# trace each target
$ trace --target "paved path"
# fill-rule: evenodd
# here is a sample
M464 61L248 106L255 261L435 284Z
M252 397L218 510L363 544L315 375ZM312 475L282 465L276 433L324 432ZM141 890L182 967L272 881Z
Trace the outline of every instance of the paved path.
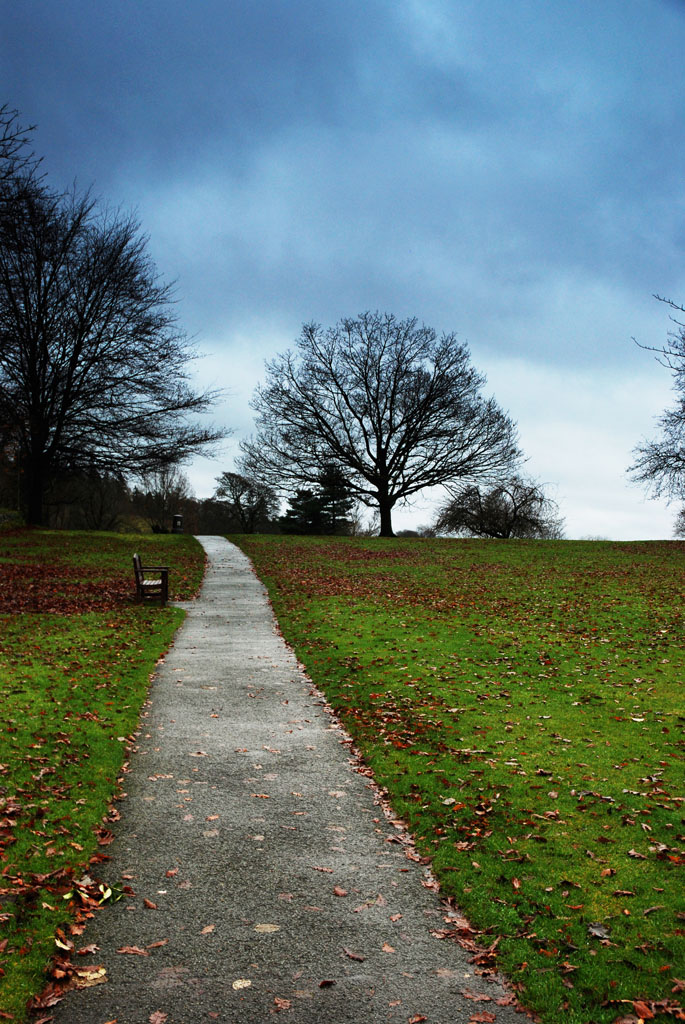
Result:
M445 928L444 911L436 894L424 886L426 868L409 860L376 802L367 780L350 766L349 753L318 695L279 636L266 595L243 553L220 537L202 537L210 562L200 598L186 606L189 616L155 677L129 776L106 876L111 883L125 876L135 892L97 915L81 940L101 947L93 959L106 967L108 983L69 994L54 1010L58 1024L148 1024L149 1020L178 1024L215 1021L255 1024L280 1013L284 1024L426 1021L430 1024L455 1024L484 1011L495 1014L497 1024L521 1023L513 1007L495 1003L505 994L498 984L476 975L466 953L451 939L435 939L430 930ZM115 952L126 945L146 949L147 956ZM463 998L463 990L490 996L490 1002Z

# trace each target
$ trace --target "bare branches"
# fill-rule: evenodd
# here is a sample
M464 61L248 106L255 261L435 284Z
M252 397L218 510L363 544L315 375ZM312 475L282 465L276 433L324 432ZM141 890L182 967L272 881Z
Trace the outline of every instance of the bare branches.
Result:
M351 494L361 502L380 507L382 534L392 534L391 511L394 505L426 487L467 476L476 478L509 468L519 457L514 423L492 400L481 397L484 378L470 365L469 350L450 334L438 338L435 331L411 318L402 322L389 314L367 312L325 330L317 324L305 324L295 352L284 353L267 365L267 383L258 389L252 405L257 413L258 436L243 445L245 464L256 467L274 484L295 487L316 481L323 463L335 465L345 473Z
M560 516L557 504L546 494L541 486L533 481L524 479L519 476L513 476L484 490L473 484L453 490L451 498L439 511L434 527L437 532L504 539L513 538L547 538L556 539L563 536L563 520Z
M14 189L12 201L0 205L0 422L18 445L26 482L26 500L29 522L40 522L43 493L52 474L79 471L144 473L177 463L224 436L224 431L198 425L193 416L210 408L216 393L194 391L186 367L193 353L173 314L169 287L159 280L135 218L99 209L89 195L56 195L41 182L21 180L5 185L5 197Z
M667 409L658 420L659 434L656 440L644 441L634 449L635 461L627 470L635 482L644 484L654 497L662 495L668 498L682 498L685 493L685 324L674 317L669 317L678 329L668 333L669 343L662 348L640 345L640 347L657 353L658 361L672 372L676 403L671 409ZM657 295L656 298L675 310L685 313L685 307Z

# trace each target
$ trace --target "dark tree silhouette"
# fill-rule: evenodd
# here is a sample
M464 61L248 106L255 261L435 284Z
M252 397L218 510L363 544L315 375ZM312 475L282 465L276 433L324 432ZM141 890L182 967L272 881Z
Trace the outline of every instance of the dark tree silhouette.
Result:
M455 492L439 511L434 527L437 532L503 539L514 538L560 538L563 534L563 520L559 517L556 502L546 496L542 487L532 481L514 475L509 480L498 483L486 489L473 485L466 486Z
M438 337L433 329L418 325L417 319L397 320L393 315L367 312L325 330L317 324L304 325L295 353L288 351L267 364L267 383L258 389L252 405L257 413L257 436L243 443L245 465L256 468L275 486L306 487L317 482L323 465L334 465L345 475L352 498L379 510L381 536L392 536L392 509L424 488L462 478L478 478L509 470L519 456L514 422L493 401L480 394L486 379L471 366L468 349L451 334Z
M19 180L31 181L40 161L35 156L30 147L30 138L35 126L22 126L19 121L19 112L11 109L6 103L0 107L0 202L3 198L3 185L12 184L8 197L12 196L16 190L16 185Z
M331 535L350 533L350 517L356 504L350 494L347 480L343 473L334 466L328 465L321 471L316 488L298 488L289 500L289 507L280 519L281 530L286 533Z
M640 345L644 350L655 352L659 362L671 371L676 398L674 406L664 412L658 421L660 433L656 440L643 442L634 449L635 461L628 471L635 481L646 485L654 496L664 495L668 498L682 498L685 494L685 323L671 315L671 321L676 325L676 329L668 333L668 343L662 348ZM660 296L654 296L678 313L685 314L685 307Z
M207 411L216 393L196 393L188 384L187 363L194 353L176 323L169 286L161 283L146 249L147 242L134 218L99 209L89 195L61 195L21 175L2 186L7 201L0 204L0 442L14 449L22 475L27 522L42 522L44 492L53 477L76 472L140 474L180 462L224 436L226 432L197 424L193 414Z
M260 525L264 526L278 513L279 507L278 497L272 488L256 479L247 477L235 472L224 472L217 479L217 486L212 500L223 503L227 508L227 512L239 525L243 533L255 533Z

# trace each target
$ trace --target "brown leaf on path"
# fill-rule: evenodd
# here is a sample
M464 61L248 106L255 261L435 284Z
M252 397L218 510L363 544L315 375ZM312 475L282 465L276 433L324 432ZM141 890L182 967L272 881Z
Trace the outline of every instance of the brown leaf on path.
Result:
M313 870L326 873L333 873L333 869L328 867L315 865L311 866Z
M319 984L320 988L332 987L336 984L335 980L329 979L323 979Z
M177 868L171 868L166 871L166 877L169 878L173 877L177 874L178 874L179 869Z
M269 795L261 793L252 793L250 797L264 799L269 799L270 797Z
M402 914L400 913L396 913L390 916L390 921L395 922L401 919L402 918Z
M492 1001L492 997L485 994L472 992L467 989L463 989L465 990L460 990L460 994L463 998L468 999L474 1001Z
M136 946L124 946L117 949L117 953L124 954L134 954L144 956L148 956L149 954L147 951Z
M93 953L97 952L100 948L94 943L80 948L76 952L77 955L82 956Z
M396 949L386 942L384 942L382 947L382 951L388 953L392 953L396 952Z
M334 886L333 892L336 896L340 897L344 897L348 895L348 891L339 886Z
M164 946L169 943L169 939L165 937L165 939L154 942L146 946L147 949L159 948Z
M428 1018L425 1015L417 1014L412 1016L412 1017L408 1019L408 1024L421 1024L421 1022L425 1022Z
M82 989L105 983L107 979L105 966L100 965L83 968L79 968L75 970L68 984L68 988Z
M291 1008L291 1001L285 998L275 997L274 1001L277 1011L286 1010Z
M365 958L364 956L353 952L347 948L348 947L343 946L343 950L347 957L355 961L360 962L364 962Z
M494 1002L500 1006L507 1006L512 1005L516 1003L516 997L512 994L504 996L495 998Z
M143 901L145 908L150 909L158 909L156 903L145 897Z
M200 934L204 935L212 933L215 929L216 926L213 924L211 924L206 926L201 930Z
M199 750L200 751L192 752L188 755L190 756L197 757L203 757L208 755L205 751Z
M164 1024L168 1019L168 1014L158 1010L151 1013L148 1019L149 1024Z
M472 1015L469 1020L469 1024L493 1024L496 1020L496 1015L485 1011L480 1012Z

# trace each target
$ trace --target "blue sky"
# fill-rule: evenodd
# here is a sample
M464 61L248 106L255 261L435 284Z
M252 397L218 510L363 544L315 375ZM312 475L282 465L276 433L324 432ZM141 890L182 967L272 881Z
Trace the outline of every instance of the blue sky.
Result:
M89 186L112 205L136 209L162 276L177 280L179 318L206 356L197 366L198 379L227 389L215 418L236 430L218 461L197 460L188 471L198 495L211 494L215 475L231 466L239 438L251 430L250 396L263 374L264 359L290 346L305 320L329 324L368 308L411 316L469 342L474 364L488 376L488 388L518 422L530 473L553 487L572 536L669 537L675 509L647 499L624 477L634 444L654 431L654 419L671 400L669 373L630 340L662 345L669 327L668 312L653 292L685 302L685 3L676 0L418 0L208 0L196 3L121 0L108 6L88 0L24 0L5 7L0 45L0 101L19 109L25 122L36 123L35 147L53 184ZM399 528L430 520L432 495L395 517Z

